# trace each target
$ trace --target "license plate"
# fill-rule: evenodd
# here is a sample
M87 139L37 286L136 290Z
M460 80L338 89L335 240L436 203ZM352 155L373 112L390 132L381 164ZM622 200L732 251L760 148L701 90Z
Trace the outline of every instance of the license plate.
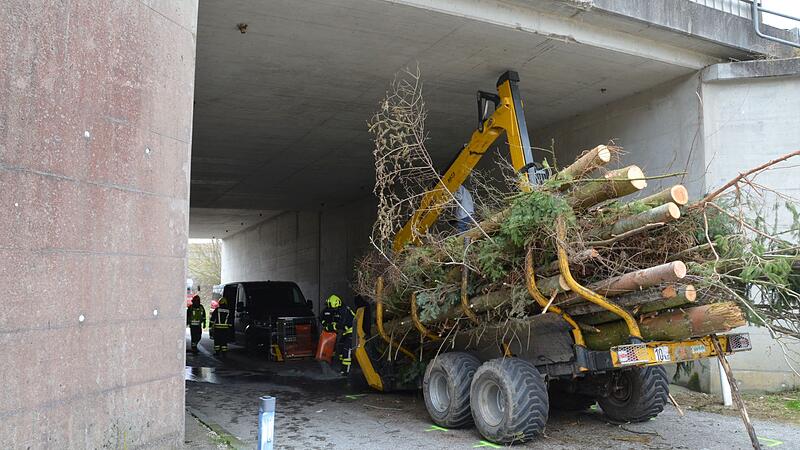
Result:
M661 362L667 362L671 360L669 349L667 346L663 346L654 348L654 352L656 361Z

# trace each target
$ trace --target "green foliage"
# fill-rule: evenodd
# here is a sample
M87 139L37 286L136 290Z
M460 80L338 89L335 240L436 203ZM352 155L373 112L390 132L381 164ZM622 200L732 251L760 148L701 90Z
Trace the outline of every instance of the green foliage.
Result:
M438 261L435 256L435 248L427 246L420 246L416 247L409 247L406 251L402 263L401 269L403 273L417 285L429 285L434 282L442 280L445 275L445 266Z
M790 202L785 202L785 206L792 216L792 224L790 229L792 236L800 242L800 211L796 205Z
M401 366L398 371L397 378L401 386L415 385L419 385L421 379L425 372L427 366L427 362L421 361L415 361Z
M522 247L535 240L540 240L550 235L557 219L562 216L567 218L570 223L574 223L574 213L566 201L561 197L542 190L536 190L516 198L512 202L509 217L501 224L500 231L501 236L508 238L515 246Z
M429 291L421 292L417 294L417 304L420 321L425 322L433 320L446 311L458 301L460 300L460 294L451 291L447 292L447 286L439 285L437 288Z
M475 246L474 257L478 268L482 275L492 282L498 282L507 276L509 268L507 258L511 249L508 241L498 236L494 238L485 240Z
M800 411L800 400L787 400L785 404L786 408L797 411Z
M741 258L744 254L745 248L744 243L740 235L717 235L712 239L716 250L720 257L726 259Z
M698 392L702 391L699 378L699 374L695 372L691 375L689 381L688 379L687 387L691 390Z
M737 234L738 230L738 224L729 216L715 209L708 208L706 211L706 220L708 224L708 235L713 242L720 238ZM702 243L707 242L706 235L705 226L702 215L695 216L695 224L694 228L696 241ZM730 208L729 202L721 200L719 206L723 208Z
M766 260L762 265L749 265L744 267L739 275L746 283L765 278L771 282L778 285L788 285L792 267L789 259L785 258Z
M509 317L526 317L528 306L532 304L532 301L526 287L514 284L511 289L511 301L512 307L509 313Z
M558 176L554 176L548 179L543 183L543 187L547 190L555 192L559 190L562 186L567 185L572 183L573 179L570 175L560 174Z

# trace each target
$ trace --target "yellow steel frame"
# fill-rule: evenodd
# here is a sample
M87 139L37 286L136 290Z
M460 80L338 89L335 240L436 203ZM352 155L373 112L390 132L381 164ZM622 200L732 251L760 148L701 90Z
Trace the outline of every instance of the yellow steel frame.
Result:
M572 329L573 338L576 345L585 346L585 342L579 326L571 317L558 307L553 305L547 306L549 302L547 298L541 293L536 285L535 276L535 272L533 266L533 253L530 248L526 255L526 276L527 286L529 293L543 309L547 307L549 312L560 315L568 323ZM585 367L580 370L588 370Z
M375 370L369 357L365 347L366 341L366 336L364 330L364 312L365 306L357 309L355 318L356 330L357 344L355 348L355 353L356 359L369 386L379 391L383 391L384 387L380 376Z
M680 341L653 341L632 346L630 345L616 346L609 349L614 367L641 366L651 366L679 362L703 359L717 355L710 336L705 336L699 338ZM621 362L618 353L621 348L638 346L641 360L635 362L627 363ZM728 336L722 335L718 336L721 348L728 348ZM657 356L656 352L667 350L670 358L666 360ZM730 351L725 354L731 354Z
M461 151L434 188L426 193L422 198L419 206L409 220L394 238L393 246L395 251L399 251L409 243L418 243L420 238L437 220L443 207L451 198L452 193L458 189L491 145L505 132L507 138L513 167L518 171L522 171L531 162L525 153L530 154L527 132L520 124L524 125L524 114L521 108L522 103L516 88L517 76L515 72L507 72L500 80L497 87L500 102L493 114L483 122L483 126L473 133L469 142ZM520 186L522 190L530 190L527 173L520 172Z
M629 336L635 339L642 340L641 333L638 324L631 314L605 297L581 285L575 280L570 271L568 258L565 247L566 245L566 225L563 218L558 218L556 225L556 242L560 272L570 289L584 299L601 307L619 316L627 325L629 332Z
M272 347L272 351L275 357L277 362L284 362L284 358L279 345L273 343Z
M383 287L383 278L379 277L376 284L376 294L375 298L376 304L376 322L379 334L390 347L390 356L392 347L399 349L399 350L413 361L417 360L416 359L415 355L410 351L401 345L394 342L384 329L383 316L383 305L382 301Z
M462 276L460 296L462 310L472 323L476 324L477 326L480 322L476 315L472 309L469 304L468 291L468 279L469 269L466 265L462 265Z
M427 329L424 324L423 325L419 318L416 297L416 293L412 293L411 302L411 313L412 321L415 326L421 335L435 341L441 339L439 336Z

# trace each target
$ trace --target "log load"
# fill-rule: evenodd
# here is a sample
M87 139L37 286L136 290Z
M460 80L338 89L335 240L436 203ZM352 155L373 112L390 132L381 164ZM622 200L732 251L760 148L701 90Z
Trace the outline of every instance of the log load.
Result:
M625 196L633 193L645 188L648 185L643 172L636 164L607 172L601 180L589 180L573 188L568 194L568 201L575 209L584 209L608 200Z
M635 316L696 303L697 299L696 289L692 284L683 286L669 286L665 288L631 293L615 298L615 303L626 309ZM574 319L585 324L595 325L619 320L619 316L603 309L595 304L585 304L566 310Z
M558 189L565 190L570 187L573 180L581 179L597 168L603 166L611 161L613 153L617 151L615 147L609 147L605 145L600 145L583 154L572 164L555 175L554 179L565 182Z
M477 227L460 234L450 234L447 229L434 230L420 245L395 254L383 253L393 269L384 272L395 278L385 301L395 317L385 323L385 329L394 336L411 336L412 342L440 341L451 333L497 325L506 319L527 320L545 310L560 315L583 332L589 348L602 349L628 342L629 327L620 317L638 322L644 340L678 340L728 330L744 323L743 313L735 303L706 303L731 299L699 295L691 282L698 283L699 270L687 279L687 263L703 264L716 249L701 237L709 232L708 218L685 206L689 203L687 188L678 184L626 203L623 198L647 188L647 178L640 167L632 165L599 173L601 169L620 154L617 147L600 145L585 152L543 184L507 196ZM535 254L537 266L534 271L537 292L527 290L529 266L520 264L525 254ZM577 287L581 286L608 299L615 314L597 305L602 302ZM557 251L567 250L570 278L562 274ZM453 301L458 291L481 292L472 298ZM412 291L426 292L423 303L411 303ZM556 224L565 224L566 233L556 233ZM570 289L570 285L585 295L581 297ZM453 304L430 303L432 299ZM714 221L713 228L723 228Z
M647 207L653 207L668 203L673 203L679 206L683 206L687 204L689 199L688 190L682 185L675 185L668 188L641 199L635 200L621 207L619 211L623 214Z
M681 217L680 209L677 204L670 202L643 212L626 217L620 219L612 225L601 229L593 233L593 237L600 239L608 239L625 234L628 238L634 230L640 230L645 231L650 224L663 224L675 221Z
M680 261L675 261L665 264L632 272L598 282L587 286L591 290L606 297L611 297L652 287L664 283L674 283L684 278L687 273L686 265ZM563 308L584 301L574 293L568 293L555 299L554 304Z
M746 321L743 312L735 303L724 302L681 309L668 310L660 312L639 321L640 330L645 341L660 341L682 340L716 333L727 332L734 328L745 325ZM584 337L588 348L595 350L606 350L613 346L628 343L628 329L622 320L608 323L597 325L598 333L586 333Z

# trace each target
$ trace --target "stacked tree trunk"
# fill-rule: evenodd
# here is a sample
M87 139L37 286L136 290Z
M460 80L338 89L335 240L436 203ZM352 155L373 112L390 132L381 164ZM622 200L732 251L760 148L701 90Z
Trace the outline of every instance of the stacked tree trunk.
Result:
M581 235L582 247L570 253L568 264L571 276L561 272L558 260L539 261L533 275L536 288L547 301L545 305L531 297L523 309L528 315L559 311L567 314L582 327L588 348L603 349L627 342L630 335L629 330L621 315L590 301L580 288L575 292L570 287L570 279L616 305L636 319L644 340L676 340L726 331L745 324L743 313L736 304L700 295L694 285L687 280L687 266L681 259L669 257L646 267L631 267L629 271L600 279L594 276L594 268L602 267L602 261L619 257L616 243L644 236L665 241L677 238L668 226L682 220L682 208L689 200L686 187L675 185L637 200L626 202L620 199L647 188L647 178L639 166L631 165L592 176L618 155L619 149L602 145L584 153L574 163L557 173L545 189L564 199L578 218L589 218ZM431 318L423 321L423 326L442 336L455 326L463 327L482 321L489 321L514 308L518 315L520 308L508 283L502 283L491 290L471 297L464 303L445 305ZM512 212L510 207L497 212L463 235L472 240L489 239L499 231ZM415 329L410 308L408 314L386 321L385 329L394 335L403 335ZM444 280L459 280L462 267L452 264L445 272ZM466 316L465 307L470 309L472 320L462 321ZM558 242L559 246L571 246L569 242ZM613 219L591 221L596 217ZM526 273L520 266L517 273ZM676 255L681 256L685 251L679 250ZM397 286L396 291L408 291Z

